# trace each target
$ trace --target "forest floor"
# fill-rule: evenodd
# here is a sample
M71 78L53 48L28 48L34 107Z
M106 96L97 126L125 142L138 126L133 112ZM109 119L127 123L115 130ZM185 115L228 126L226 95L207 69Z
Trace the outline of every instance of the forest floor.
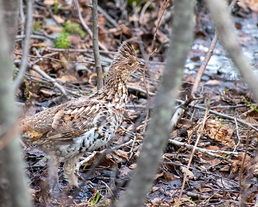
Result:
M188 175L183 191L182 206L239 206L240 197L246 206L258 206L258 173L256 152L258 144L258 112L252 95L224 50L222 45L218 42L203 76L195 100L187 107L170 137L166 148L160 158L160 166L151 189L146 199L145 206L174 206L181 190L184 174L188 171ZM163 4L143 1L137 5L116 3L120 1L99 1L99 41L106 47L100 49L101 64L105 74L121 42L128 41L133 45L139 58L146 63L146 59L152 51L152 43L155 33L154 48L158 49L150 58L146 71L146 91L142 68L131 76L128 85L129 97L123 122L110 146L111 151L105 154L102 148L90 157L90 153L81 158L81 166L79 172L79 188L61 192L48 189L48 168L47 156L37 146L24 146L24 155L26 162L26 173L30 180L29 184L34 206L108 206L119 198L130 180L141 150L147 123L151 117L151 108L147 108L148 96L152 99L155 95L162 77L162 72L166 63L166 52L168 48L171 31L169 23L173 16L174 6L169 4L162 15L161 22L157 21ZM30 46L29 67L25 75L22 85L17 91L17 99L28 116L71 99L96 93L96 74L92 49L92 39L82 26L75 4L62 1L46 0L44 1L34 1L33 11L34 23ZM195 38L185 66L181 90L177 101L178 105L189 97L198 70L210 45L214 32L210 18L201 0L197 2L195 18ZM235 23L235 29L245 54L249 58L257 73L258 65L258 15L252 10L252 5L244 6L240 4L235 6L232 12ZM19 24L19 32L16 39L15 59L14 63L18 68L21 61L23 48L23 20ZM79 4L81 15L88 26L92 29L91 12L88 1L80 0ZM210 110L206 122L189 168L187 169L192 149L199 134L199 128L203 123L207 106ZM62 165L59 167L60 188L66 188L67 182L63 177ZM43 76L34 70L34 66L47 74ZM101 160L92 171L91 168L101 155ZM150 116L145 120L146 110L150 110ZM53 87L53 81L58 83L60 87ZM138 123L139 118L144 121Z

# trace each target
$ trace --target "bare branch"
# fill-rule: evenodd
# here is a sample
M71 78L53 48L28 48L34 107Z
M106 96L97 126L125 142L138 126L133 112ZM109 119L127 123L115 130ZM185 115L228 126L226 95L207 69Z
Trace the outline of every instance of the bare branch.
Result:
M27 17L26 32L24 44L23 55L19 71L18 75L14 82L14 85L15 89L19 87L20 83L21 83L27 68L28 63L28 59L30 42L30 37L32 30L32 24L33 20L32 15L33 12L32 7L32 0L27 0Z
M89 27L87 25L82 17L78 1L76 0L74 0L76 7L78 12L79 18L84 28L89 34L91 37L92 38L93 38L93 34ZM102 43L98 42L99 46L105 51L109 51L107 49Z
M196 93L201 80L202 74L203 74L210 59L212 55L218 39L218 32L216 31L210 46L207 53L206 54L205 58L202 63L197 74L196 79L193 86L191 93L193 96L195 92ZM230 13L232 9L235 4L236 4L237 0L233 0L230 5L229 7L229 11Z
M101 64L99 51L98 30L98 13L97 8L98 4L98 0L92 0L92 10L93 28L93 49L95 61L95 65L97 74L97 90L100 90L103 86L103 76Z
M63 87L59 84L58 84L56 80L52 78L43 71L40 69L38 65L33 65L32 68L34 70L45 78L49 81L54 85L54 87L58 88L61 92L61 93L65 95L68 100L70 100L71 99L69 95L68 95Z

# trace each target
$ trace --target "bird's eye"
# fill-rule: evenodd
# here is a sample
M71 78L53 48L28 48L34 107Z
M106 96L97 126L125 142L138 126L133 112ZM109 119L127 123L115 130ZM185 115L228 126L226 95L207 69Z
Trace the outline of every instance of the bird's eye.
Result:
M128 65L131 66L132 66L133 63L132 62L128 62Z

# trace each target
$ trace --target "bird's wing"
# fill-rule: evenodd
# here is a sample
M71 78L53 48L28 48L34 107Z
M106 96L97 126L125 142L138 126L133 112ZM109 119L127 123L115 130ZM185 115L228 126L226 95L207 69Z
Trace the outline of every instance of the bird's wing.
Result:
M57 112L53 118L52 126L52 130L49 131L42 136L41 139L49 140L54 141L64 141L68 142L73 140L75 138L82 136L86 132L93 129L96 130L96 134L98 131L98 127L106 122L109 109L99 102L95 101L88 101L83 103L77 104L79 103L69 105L65 108Z

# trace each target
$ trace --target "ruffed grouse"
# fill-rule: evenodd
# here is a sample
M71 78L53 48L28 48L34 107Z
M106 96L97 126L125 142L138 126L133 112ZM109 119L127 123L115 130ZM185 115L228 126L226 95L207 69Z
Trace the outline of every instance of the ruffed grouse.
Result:
M63 104L43 111L31 116L25 117L21 122L20 127L23 141L29 144L37 145L52 158L56 166L54 173L57 175L58 166L60 162L64 162L64 177L68 179L70 186L78 186L78 179L75 173L75 165L79 157L85 152L92 151L105 145L111 140L121 123L125 106L127 102L127 80L131 73L138 69L140 63L137 59L133 48L125 41L120 47L118 52L115 57L108 72L104 86L100 91L89 97L83 97L69 101Z

